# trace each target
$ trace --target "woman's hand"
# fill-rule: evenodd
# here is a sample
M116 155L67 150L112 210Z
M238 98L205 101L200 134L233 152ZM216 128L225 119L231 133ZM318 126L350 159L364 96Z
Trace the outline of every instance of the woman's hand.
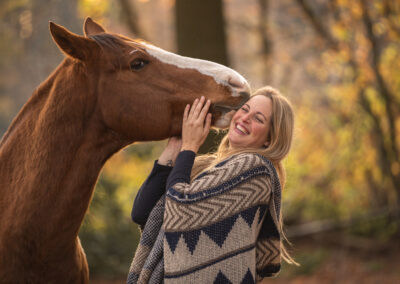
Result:
M179 137L174 136L169 138L168 142L166 147L160 156L158 160L158 164L162 165L173 166L178 155L181 149L182 143L182 139Z
M182 150L190 150L196 153L204 142L209 132L211 124L211 113L207 114L209 108L211 103L210 100L205 101L203 95L200 99L196 99L191 107L187 105L184 112L182 130Z

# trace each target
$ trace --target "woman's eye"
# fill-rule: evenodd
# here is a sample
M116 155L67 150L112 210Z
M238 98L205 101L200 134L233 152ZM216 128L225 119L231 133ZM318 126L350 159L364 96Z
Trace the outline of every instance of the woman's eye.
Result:
M257 122L264 123L264 121L262 117L261 116L257 114L257 115L254 116L254 117Z
M145 60L141 59L135 59L135 60L131 62L130 67L132 71L138 71L144 68L149 62Z
M248 112L248 110L246 108L242 107L241 109L246 112Z

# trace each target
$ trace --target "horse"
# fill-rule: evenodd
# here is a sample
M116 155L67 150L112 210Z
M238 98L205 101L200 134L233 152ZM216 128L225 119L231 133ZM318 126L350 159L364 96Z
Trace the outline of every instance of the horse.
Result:
M87 18L83 24L84 36L78 35L55 23L49 22L51 36L65 57L58 67L38 87L14 119L0 142L0 283L88 283L89 277L87 261L78 237L78 232L93 195L94 187L104 163L119 150L136 141L160 140L180 134L182 117L185 106L202 95L211 100L214 127L228 127L232 111L239 108L249 97L249 83L234 70L213 62L185 57L166 51L146 41L108 32L91 18Z

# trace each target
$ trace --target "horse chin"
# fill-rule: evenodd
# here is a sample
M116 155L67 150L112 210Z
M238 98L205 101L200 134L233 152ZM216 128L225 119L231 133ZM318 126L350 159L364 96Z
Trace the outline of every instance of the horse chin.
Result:
M235 114L236 110L232 109L225 108L221 108L212 112L213 114L212 126L216 128L222 128L220 129L228 128L232 119L234 114Z
M241 92L243 93L240 93L241 99L240 103L234 106L218 103L212 104L210 108L210 112L212 113L212 126L216 128L222 128L220 129L228 128L233 117L236 111L248 100L249 96L249 94L245 92Z

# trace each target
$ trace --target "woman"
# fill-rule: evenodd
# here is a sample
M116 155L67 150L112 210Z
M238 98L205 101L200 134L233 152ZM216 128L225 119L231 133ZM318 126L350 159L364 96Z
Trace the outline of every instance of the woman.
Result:
M188 104L184 112L182 131L182 139L174 137L169 140L166 148L156 162L150 175L139 191L132 210L132 219L143 228L142 236L128 275L128 283L234 283L255 283L280 271L281 256L289 263L295 263L287 253L282 244L281 190L285 183L285 175L282 160L288 153L292 142L294 120L291 104L278 91L270 87L265 87L255 92L251 97L233 116L228 133L222 141L216 154L194 157L208 134L211 122L211 114L207 114L211 102L203 98L195 100L191 108Z

